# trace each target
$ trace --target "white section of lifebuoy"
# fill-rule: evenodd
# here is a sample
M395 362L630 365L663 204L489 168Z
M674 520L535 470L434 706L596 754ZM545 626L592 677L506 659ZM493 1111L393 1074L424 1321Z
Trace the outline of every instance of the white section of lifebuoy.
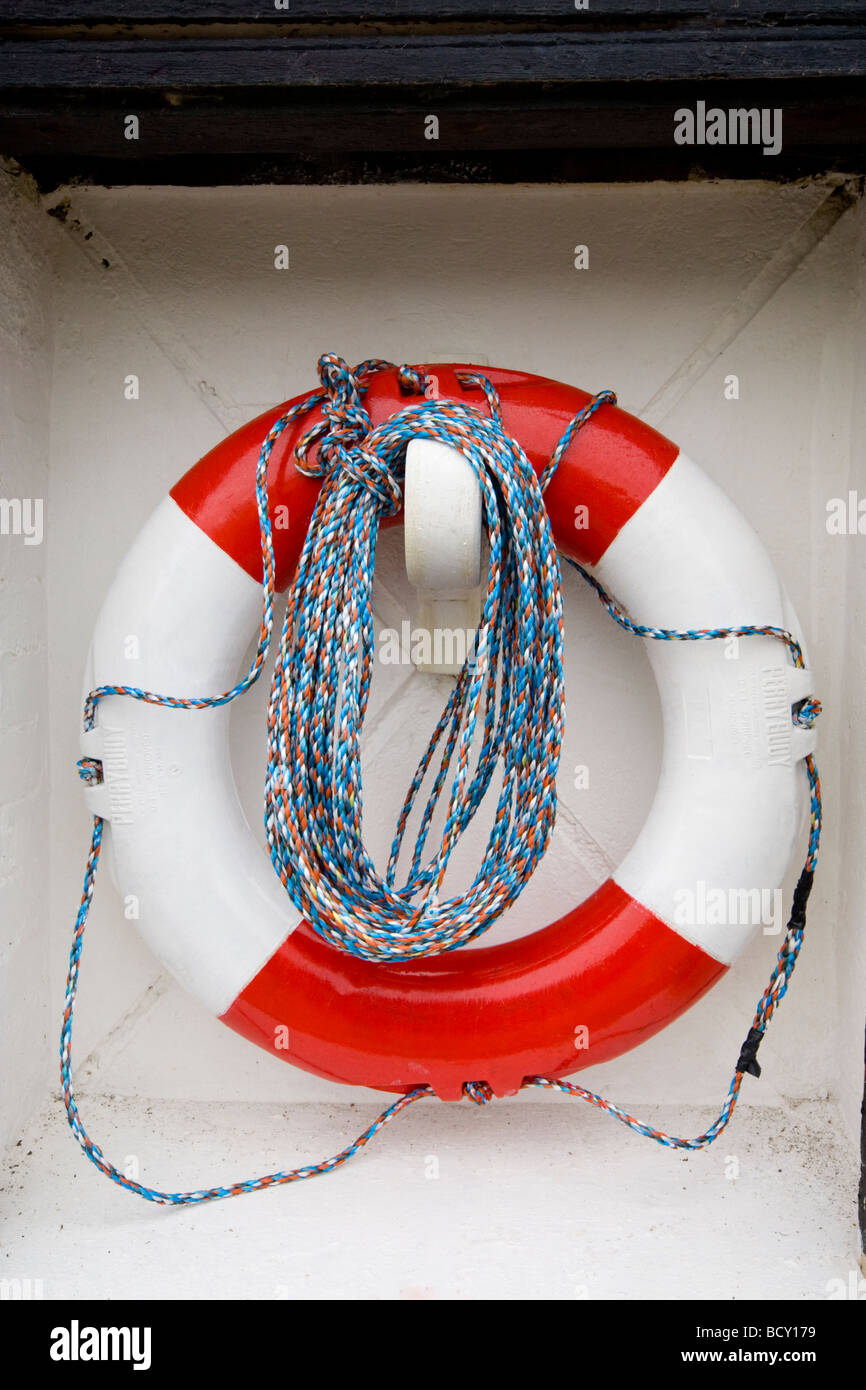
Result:
M799 827L806 778L801 759L814 748L814 733L791 724L791 704L813 692L811 673L793 668L786 646L775 637L748 636L736 642L647 640L646 649L659 688L664 724L664 752L658 788L650 813L637 841L613 877L621 887L686 938L720 961L731 963L766 919L768 896L780 887ZM641 624L680 630L752 625L785 627L801 640L798 624L765 548L729 498L686 456L681 456L612 543L593 573L606 589L625 604L632 619Z
M105 782L85 792L91 810L106 817L110 868L118 891L138 897L141 933L152 950L187 989L216 1014L223 1013L301 919L245 820L234 785L228 743L229 706L199 710L169 709L122 696L106 696L98 705L96 727L81 738L82 755L102 760ZM103 684L129 685L161 694L195 698L223 693L237 682L245 650L258 628L262 589L168 498L164 500L143 528L116 576L97 621L88 665L86 691ZM129 649L139 651L137 660L128 660Z

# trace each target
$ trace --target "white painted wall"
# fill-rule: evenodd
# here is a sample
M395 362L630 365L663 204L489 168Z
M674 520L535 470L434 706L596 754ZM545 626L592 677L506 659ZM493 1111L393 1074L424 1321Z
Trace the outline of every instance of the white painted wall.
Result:
M48 699L45 577L47 547L40 542L39 508L48 498L48 432L52 351L50 234L34 191L12 171L0 167L0 494L0 674L0 1059L0 1148L18 1136L21 1125L44 1096L49 1077L48 910L49 835L48 830Z
M275 401L311 385L320 351L406 360L463 358L544 373L593 389L612 384L625 408L640 413L827 194L819 185L779 187L754 183L564 188L445 187L74 190L70 224L51 226L58 263L47 554L51 719L51 1013L59 1021L65 960L90 830L75 774L82 664L101 596L143 519L180 474L227 431ZM827 536L825 501L865 482L852 451L862 438L863 337L857 297L862 278L862 216L849 213L741 330L719 359L657 423L721 483L762 534L807 629L826 711L820 731L828 829L804 958L762 1054L764 1078L743 1088L748 1103L837 1095L853 1138L858 1112L866 965L862 945L863 767L850 682L863 676L862 642L852 617L864 606L863 539ZM650 804L659 756L659 721L654 689L642 646L617 630L576 576L566 575L569 719L560 777L561 814L550 853L518 904L487 940L529 931L589 894L626 852ZM182 1099L358 1098L256 1052L169 984L136 936L106 875L99 881L85 952L76 1051L90 1089ZM631 1107L720 1100L779 943L764 937L693 1013L637 1051L585 1077ZM445 697L448 682L379 666L365 760L370 843L384 854L408 778ZM253 824L260 822L265 687L234 710L234 756L243 799ZM382 541L377 611L387 625L409 614L398 533ZM573 768L590 765L590 790L573 790ZM590 246L590 270L572 268L576 243ZM291 269L272 268L277 243L291 247ZM124 400L124 377L139 375L141 399ZM723 380L739 375L740 400L724 400ZM466 867L483 834L482 827L461 857ZM34 941L45 911L33 902Z

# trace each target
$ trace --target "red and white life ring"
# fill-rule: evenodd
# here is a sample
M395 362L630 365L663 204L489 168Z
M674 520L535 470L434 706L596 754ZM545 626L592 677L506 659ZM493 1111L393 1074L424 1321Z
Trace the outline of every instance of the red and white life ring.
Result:
M229 761L227 708L190 712L105 696L81 752L102 762L104 782L85 791L91 811L106 818L108 860L118 889L139 899L140 929L150 947L184 986L237 1032L302 1068L338 1081L398 1092L428 1083L442 1099L458 1099L466 1081L486 1081L497 1096L514 1093L526 1075L562 1076L627 1051L683 1013L725 972L755 930L752 924L681 918L682 890L728 894L780 886L799 829L806 777L800 761L814 747L812 731L791 724L791 705L812 693L810 672L792 669L782 642L753 636L730 661L719 642L650 642L647 646L664 710L664 753L657 794L639 839L611 879L564 917L520 940L403 963L367 963L326 943L298 915L240 811ZM763 545L724 494L673 443L621 409L606 407L578 432L544 495L558 547L588 568L638 622L676 630L771 624L800 636L797 621ZM253 481L262 438L288 406L282 403L214 448L179 481L142 530L115 578L96 625L84 688L129 683L128 634L138 637L135 685L178 695L217 694L233 685L261 610L261 554ZM566 425L590 398L582 390L520 372L483 368L502 398L503 423L540 472ZM296 470L291 454L298 436L321 417L318 410L286 429L273 448L269 472L271 505L288 507L289 526L274 532L278 588L290 583L320 484ZM374 377L364 403L375 425L406 406L393 370ZM461 397L453 365L434 365L441 395ZM585 1028L586 1049L575 1052L575 1028ZM575 528L575 506L585 507L586 526Z

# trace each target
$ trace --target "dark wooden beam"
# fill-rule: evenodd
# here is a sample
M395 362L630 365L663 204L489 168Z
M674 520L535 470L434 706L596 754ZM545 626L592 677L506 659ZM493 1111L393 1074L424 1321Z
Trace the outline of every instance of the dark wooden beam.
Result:
M573 0L502 0L486 7L477 0L364 4L356 0L290 0L290 11L221 0L115 0L106 15L106 0L15 0L0 17L0 150L25 162L45 185L63 178L200 182L391 179L410 178L496 178L797 177L823 168L858 174L866 169L866 11L862 0L723 0L699 7L695 0L603 0L577 12ZM673 142L673 112L698 100L723 107L781 107L784 121L783 150L770 158L754 147L682 147ZM125 139L124 116L139 116L138 139ZM424 116L439 117L438 140L427 139Z
M673 139L675 110L694 99L694 89L676 84L659 91L648 84L570 90L562 94L514 91L497 87L481 95L423 89L386 102L371 100L348 88L325 93L283 94L283 101L270 96L241 106L221 93L200 93L164 100L145 93L134 108L139 120L139 139L125 139L123 110L114 101L64 93L48 102L42 94L7 104L0 120L0 142L25 153L72 153L131 162L191 153L288 155L414 153L439 157L443 152L488 151L606 151L614 162L620 150L664 149L708 168L717 155L768 172L789 151L825 151L834 146L855 150L866 146L866 89L855 83L833 86L833 100L827 100L826 84L778 83L773 87L773 101L784 111L782 154L767 157L759 146L678 146ZM726 84L708 84L700 89L708 105L728 106L734 98ZM736 100L746 106L759 105L767 90L756 84L737 84ZM433 110L439 115L439 136L434 142L425 137L425 116Z
M22 89L192 89L381 85L404 88L422 84L575 83L770 78L846 78L866 76L866 30L856 25L809 28L792 25L772 30L695 28L687 31L598 32L546 34L392 35L351 37L136 40L0 40L0 87L10 93Z
M640 84L576 88L560 93L495 88L482 92L419 91L386 101L347 89L273 95L241 104L222 93L199 93L167 100L145 93L133 106L139 118L139 140L125 140L123 111L109 95L61 94L49 102L42 93L10 103L0 115L0 147L13 152L47 189L76 176L97 182L211 184L241 182L390 181L397 178L516 181L711 177L796 178L828 169L854 175L866 169L866 92L861 84L835 84L774 83L773 100L785 113L782 153L768 157L756 146L680 146L673 141L674 111L694 98L692 86ZM761 84L737 84L737 103L760 105L767 92ZM729 104L728 84L708 84L701 89L708 103ZM425 140L425 113L439 113L439 140Z

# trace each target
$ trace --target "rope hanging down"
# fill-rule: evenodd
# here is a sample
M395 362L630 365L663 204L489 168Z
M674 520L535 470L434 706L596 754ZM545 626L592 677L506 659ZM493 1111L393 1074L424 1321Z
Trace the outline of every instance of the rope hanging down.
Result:
M263 609L257 651L247 676L222 695L183 699L125 686L98 686L85 701L84 727L92 728L98 703L105 695L121 695L174 708L202 709L226 704L246 691L260 676L272 636L275 573L266 474L273 444L287 426L319 405L323 416L295 448L298 467L323 479L282 629L269 702L266 824L273 865L295 904L320 934L342 949L375 961L451 951L485 931L518 896L547 847L555 817L555 784L563 721L562 606L559 564L542 494L574 435L599 407L617 400L611 391L600 392L571 420L538 481L520 445L503 431L498 393L481 374L462 373L461 386L483 391L489 414L467 403L425 399L429 379L412 367L396 368L403 391L425 397L374 429L362 402L370 376L393 365L372 359L353 369L331 353L319 359L321 387L277 420L261 447L255 483L263 559ZM360 737L370 689L373 649L372 585L379 520L399 511L406 445L413 437L440 440L466 455L482 487L491 566L476 647L455 685L407 793L383 880L363 847ZM73 938L60 1043L63 1095L70 1127L85 1153L105 1175L149 1201L166 1204L199 1203L311 1177L342 1165L403 1109L434 1092L421 1086L394 1101L354 1143L326 1161L223 1187L180 1193L159 1192L129 1179L107 1160L83 1128L72 1089L71 1034L83 939L101 847L103 820L96 816ZM670 1147L696 1149L712 1142L731 1120L744 1073L760 1074L756 1051L797 961L820 839L821 799L817 767L808 756L812 821L807 861L797 887L789 927L718 1118L703 1135L687 1141L656 1130L573 1082L527 1076L522 1085L552 1088L588 1101L636 1131ZM503 766L502 789L482 865L467 893L438 901L451 852L478 808L500 760ZM759 634L785 641L797 666L805 664L797 640L781 628L748 626L679 632L634 624L583 567L569 561L597 591L612 617L629 632L656 640L702 640ZM397 890L393 881L408 819L438 745L444 749L420 823L407 881ZM453 764L454 773L439 850L422 863L431 820ZM808 727L821 711L819 702L809 699L796 707L795 722ZM480 1080L464 1085L466 1098L483 1105L493 1098L489 1087ZM474 772L470 770L470 750L480 716L483 734ZM101 768L84 758L78 772L88 783L99 779Z

